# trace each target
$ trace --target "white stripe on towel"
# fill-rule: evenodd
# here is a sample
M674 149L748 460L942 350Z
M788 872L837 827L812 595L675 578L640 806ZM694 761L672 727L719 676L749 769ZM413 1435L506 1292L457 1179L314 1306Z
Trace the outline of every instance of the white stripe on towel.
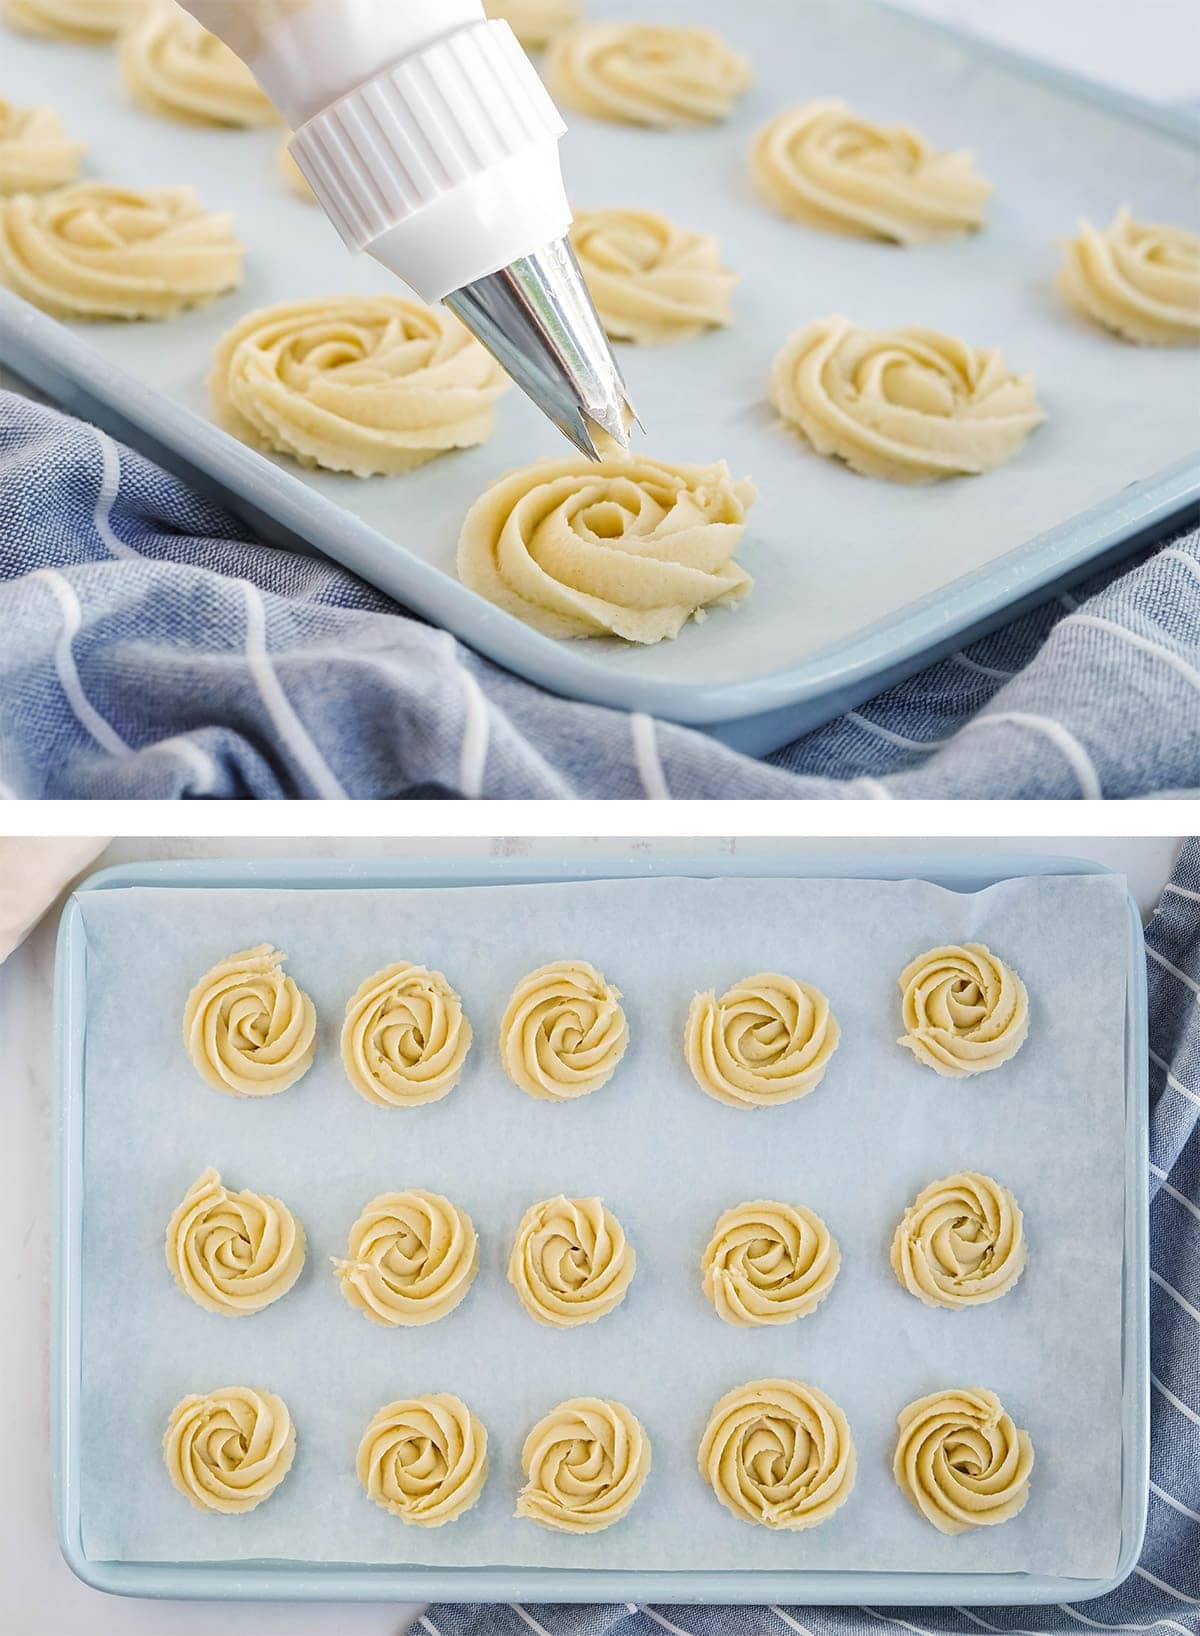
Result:
M550 1636L549 1632L539 1623L519 1604L509 1604L510 1608L539 1636Z
M209 795L217 785L218 771L215 761L205 750L184 735L175 735L159 741L147 749L166 749L176 754L191 767L195 778L195 786L187 793L195 795Z
M785 1624L800 1636L814 1636L811 1631L788 1614L781 1608L775 1605L770 1605L769 1611L773 1613Z
M73 655L72 644L82 625L82 609L74 589L64 576L55 569L43 568L35 571L30 577L47 585L57 601L62 617L62 628L55 646L55 666L62 689L78 720L99 746L115 757L124 757L132 754L132 749L94 708L85 695Z
M642 1611L654 1622L675 1636L694 1636L694 1633L687 1632L664 1617L648 1606L643 1606Z
M630 717L630 728L634 760L646 799L671 801L672 797L658 750L655 724L652 717L642 712L633 712Z
M457 642L451 633L442 631L443 644L458 675L463 700L464 722L460 753L460 767L459 776L461 792L466 799L480 800L483 795L490 734L490 719L488 702L476 680L459 657Z
M1177 1290L1155 1270L1151 1269L1149 1276L1152 1283L1157 1285L1200 1325L1200 1310L1194 1306Z
M119 450L111 438L100 427L92 427L100 448L102 465L101 482L93 513L95 527L102 541L115 558L136 558L140 555L117 536L111 526L111 511L120 486L120 465Z
M959 731L964 732L996 723L1006 723L1027 728L1041 734L1058 749L1073 770L1084 799L1102 800L1102 788L1099 776L1091 757L1076 737L1057 719L1034 713L1019 711L1000 711L984 713L965 722Z
M273 667L266 644L265 609L257 589L250 581L238 580L243 593L246 612L245 654L252 678L271 719L285 743L306 774L319 796L324 799L346 799L346 793L303 726L288 700Z
M873 800L894 800L892 794L881 781L868 775L862 775L850 781L852 787L858 787Z
M1160 554L1163 557L1169 557L1181 563L1196 579L1200 582L1200 564L1189 554L1175 545L1164 549Z
M1151 1060L1163 1070L1168 1085L1187 1099L1200 1106L1200 1096L1182 1084L1169 1068L1165 1060L1151 1050L1149 1054Z
M1080 1623L1094 1629L1116 1631L1144 1632L1164 1628L1180 1633L1180 1636L1192 1636L1182 1625L1173 1620L1165 1618L1156 1620L1149 1624L1121 1623L1117 1624L1103 1623L1081 1614L1067 1604L1057 1604L1059 1609Z
M1011 679L1015 672L995 667L991 667L970 659L964 652L959 651L950 655L951 660L968 670L983 676L1004 681Z
M1164 888L1164 892L1170 892L1185 898L1186 899L1200 903L1200 892L1178 886L1173 883L1168 883Z
M1200 983L1167 960L1164 956L1148 944L1146 952L1160 965L1195 993L1200 1001Z
M1166 1582L1158 1578L1140 1565L1136 1565L1133 1571L1152 1585L1183 1602L1193 1605L1200 1605L1200 1599L1177 1589Z
M1195 688L1200 692L1200 671L1164 644L1143 636L1112 620L1101 616L1083 613L1074 613L1060 623L1084 624L1115 635L1137 648L1159 658L1174 668Z
M848 711L843 719L852 721L870 733L885 741L902 748L912 748L924 751L931 751L950 743L951 739L932 739L924 741L918 741L895 732L871 721L855 711Z
M1200 1415L1187 1404L1173 1393L1158 1377L1151 1373L1151 1382L1166 1400L1200 1428Z
M1167 1492L1152 1480L1149 1483L1150 1489L1166 1504L1195 1522L1200 1524L1200 1513L1190 1507Z

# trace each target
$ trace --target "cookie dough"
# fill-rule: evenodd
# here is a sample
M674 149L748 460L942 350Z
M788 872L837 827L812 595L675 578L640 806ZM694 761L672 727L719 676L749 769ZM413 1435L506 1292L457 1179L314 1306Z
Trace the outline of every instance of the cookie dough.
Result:
M709 328L727 326L732 320L730 296L738 276L722 268L718 241L712 236L683 230L660 214L646 210L610 208L576 213L569 236L608 337L647 345L693 339Z
M70 140L56 111L48 106L18 107L0 96L0 195L22 192L39 193L68 184L77 176L85 145Z
M980 1305L1003 1297L1017 1282L1024 1268L1026 1255L1022 1214L1012 1193L993 1178L976 1172L958 1172L927 1185L907 1209L897 1227L891 1247L891 1265L899 1283L928 1306L950 1308Z
M515 1516L528 1518L544 1527L572 1534L596 1533L621 1520L635 1503L651 1467L651 1443L637 1417L622 1402L583 1396L562 1402L532 1428L524 1443L521 1456L526 1482L519 1494Z
M151 113L192 122L247 127L277 124L279 115L247 67L230 48L171 0L151 0L121 38L118 50L121 73L128 91L137 103Z
M624 1298L636 1268L636 1257L618 1221L598 1197L569 1199L560 1194L529 1207L520 1223L509 1260L508 1277L527 1312L540 1323L552 1327L571 1327L593 1322L616 1308Z
M303 465L366 476L399 474L424 464L442 451L484 443L494 430L493 404L511 382L488 352L449 311L396 296L342 296L287 303L251 312L224 336L217 349L209 384L218 418L232 434L253 447L288 455Z
M996 349L975 349L960 339L918 327L876 332L860 328L843 317L835 316L813 322L789 338L773 364L769 390L773 407L822 454L836 456L864 475L912 484L987 471L1010 459L1045 416L1037 401L1033 375L1012 375Z
M603 120L662 128L723 121L732 113L737 98L750 88L752 75L748 61L733 51L720 35L710 29L631 23L585 23L554 36L546 58L546 81L553 95L572 109Z
M997 1068L1013 1057L1027 1037L1029 1022L1028 995L1019 975L984 945L973 943L930 949L913 960L899 976L905 1034L897 1041L920 1061L945 1077L963 1077Z
M622 995L592 966L584 961L564 960L541 966L522 979L511 996L501 1022L499 1046L502 1065L512 1082L533 1098L560 1102L589 1094L609 1081L628 1045L628 1024L619 1002Z
M734 1326L778 1325L791 1322L814 1311L831 1289L840 1268L840 1251L823 1220L807 1207L757 1199L740 1204L720 1215L701 1262L702 1288L720 1318Z
M163 1440L164 1463L175 1487L198 1509L220 1513L238 1513L254 1510L281 1484L293 1461L297 1436L287 1407L276 1394L247 1387L232 1386L183 1398L171 1413Z
M616 635L628 641L648 644L676 637L690 618L703 618L708 607L732 605L749 593L754 580L734 559L756 491L752 482L735 480L724 462L709 466L685 466L633 456L615 456L599 464L574 456L543 461L507 474L475 501L464 522L458 547L457 572L465 585L543 633L558 638Z
M68 318L165 319L208 302L242 283L244 249L234 235L232 215L205 212L190 187L139 192L102 183L82 183L37 196L21 194L0 202L0 282L51 315Z
M699 1449L699 1470L722 1504L741 1520L781 1530L801 1530L822 1524L846 1501L854 1485L857 1456L844 1412L818 1388L796 1380L768 1379L751 1382L728 1393L714 1406Z
M358 1477L370 1499L406 1524L432 1528L454 1521L477 1502L488 1475L487 1431L462 1400L451 1394L438 1393L394 1401L383 1406L372 1419L360 1441L356 1464Z
M302 1228L284 1202L270 1195L226 1189L214 1168L203 1171L174 1212L167 1229L165 1244L166 1263L179 1288L201 1307L217 1314L234 1316L258 1312L287 1294L301 1273L305 1259L305 1236Z
M729 1106L755 1108L779 1106L806 1094L820 1084L839 1041L839 1027L825 996L815 986L775 972L746 976L719 997L712 991L693 996L684 1033L684 1053L695 1081L702 1091Z
M484 0L485 15L490 19L507 21L522 45L529 49L539 49L545 46L554 34L575 23L580 15L579 0Z
M316 198L310 185L290 151L287 138L276 151L276 163L280 176L292 192L309 203L316 203Z
M1077 238L1064 245L1064 262L1057 276L1057 288L1071 309L1127 340L1140 344L1175 345L1200 343L1200 235L1173 226L1144 223L1134 220L1127 206L1121 206L1109 228L1099 231L1084 219Z
M378 1324L389 1327L419 1327L443 1318L463 1300L475 1279L479 1264L479 1240L469 1215L440 1194L415 1189L379 1195L366 1205L350 1230L347 1259L331 1258L340 1287L349 1303Z
M341 1039L342 1060L349 1080L359 1094L379 1107L411 1107L435 1101L447 1095L459 1081L472 1039L472 1027L463 1012L460 997L442 973L406 962L391 965L366 978L347 1004Z
M313 1002L282 969L286 956L265 943L233 955L212 967L193 988L186 1004L183 1025L184 1045L200 1076L214 1089L237 1096L267 1096L279 1093L298 1081L311 1065L315 1052L316 1019Z
M87 43L109 40L141 12L148 0L0 0L0 13L6 22L23 32L65 40Z
M782 112L757 134L750 152L750 174L757 191L777 210L796 221L825 230L915 244L955 237L980 227L991 186L975 172L969 153L936 151L910 128L876 126L838 100L821 100Z
M1028 1433L1018 1429L994 1392L977 1388L939 1391L911 1402L898 1416L899 1435L892 1470L901 1492L931 1524L944 1534L957 1534L971 1528L1002 1523L1017 1515L1029 1499L1029 1478L1035 1456Z

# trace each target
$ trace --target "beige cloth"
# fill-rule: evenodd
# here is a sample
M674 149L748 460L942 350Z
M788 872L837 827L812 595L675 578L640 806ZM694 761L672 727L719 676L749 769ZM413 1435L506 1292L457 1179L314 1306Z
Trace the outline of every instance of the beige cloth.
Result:
M108 845L107 838L89 837L67 838L15 837L0 840L0 962L6 959L21 943L62 892Z

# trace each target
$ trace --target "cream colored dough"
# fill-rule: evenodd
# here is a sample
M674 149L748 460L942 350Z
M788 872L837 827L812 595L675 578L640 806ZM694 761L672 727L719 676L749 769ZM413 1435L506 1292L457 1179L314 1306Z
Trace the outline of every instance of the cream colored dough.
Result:
M223 41L211 34L171 0L152 0L121 38L119 49L120 69L127 89L138 104L154 114L200 123L250 127L277 123L279 115L244 63Z
M288 1207L272 1195L226 1189L214 1168L203 1171L173 1213L165 1238L166 1263L179 1288L201 1307L218 1314L235 1316L258 1312L287 1294L299 1277L305 1261L305 1233Z
M312 1001L282 969L286 956L265 943L226 958L207 971L189 994L183 1021L183 1038L190 1058L203 1079L215 1089L237 1096L267 1096L279 1093L298 1081L311 1065L315 1051L316 1018Z
M148 0L0 0L0 15L12 26L27 33L86 43L109 40L140 13Z
M1057 288L1070 307L1093 322L1132 342L1153 345L1179 345L1200 343L1200 235L1178 227L1137 222L1123 205L1108 228L1101 231L1082 220L1078 237L1064 245L1064 261L1057 278Z
M603 209L576 213L569 235L608 336L646 345L691 340L708 329L732 322L730 296L738 276L722 268L718 242L713 236L684 230L656 212L633 209Z
M460 997L442 973L406 962L390 965L365 979L347 1004L341 1039L342 1060L349 1080L360 1095L379 1107L408 1107L433 1102L447 1095L459 1081L472 1040L472 1028L462 1009Z
M482 444L494 432L494 402L511 383L483 346L445 308L432 308L398 296L342 296L283 304L249 313L219 342L209 382L215 410L225 428L251 446L288 455L303 465L366 476L398 474L418 467L446 450Z
M507 474L476 501L464 521L458 548L458 575L467 586L545 634L560 638L614 635L639 644L675 638L690 618L703 618L708 607L732 605L750 592L754 580L734 559L756 491L752 483L733 479L726 465L686 466L621 455L597 464L578 456L544 461Z
M550 1529L573 1534L596 1533L624 1518L637 1499L651 1467L651 1444L640 1421L624 1404L603 1398L583 1397L562 1402L532 1428L522 1448L522 1465L527 1479L518 1497L516 1514Z
M721 121L729 117L739 96L749 89L753 79L748 61L734 50L712 29L632 23L585 23L553 37L546 59L546 79L552 94L573 110L611 121L663 128Z
M916 957L899 976L904 1034L898 1041L920 1061L945 1077L962 1077L996 1069L1012 1058L1028 1036L1029 1018L1028 995L1020 976L983 944L936 947Z
M806 1094L820 1084L839 1041L839 1027L825 996L815 986L774 972L745 977L719 997L712 991L693 996L683 1037L686 1061L699 1088L728 1106L754 1108L779 1106Z
M807 1207L755 1199L741 1204L721 1214L701 1261L702 1288L720 1318L735 1327L787 1324L814 1311L831 1290L840 1268L840 1251L823 1220Z
M628 1028L619 993L594 966L582 961L563 960L539 967L520 981L511 996L501 1022L499 1044L502 1065L512 1082L536 1100L564 1101L589 1094L609 1082L628 1045Z
M857 1456L844 1412L821 1390L796 1380L768 1379L751 1382L726 1394L713 1408L698 1452L699 1470L722 1504L741 1520L780 1530L802 1530L822 1524L846 1501L854 1485Z
M539 49L545 46L554 34L578 21L581 8L578 0L484 0L485 15L490 19L499 19L509 23L521 44L528 49Z
M276 162L279 175L292 193L309 203L316 203L316 197L310 185L290 151L287 138L276 151Z
M0 282L56 318L165 319L206 303L241 284L244 250L234 235L232 215L204 211L190 187L141 192L99 183L81 183L35 197L24 193L0 202Z
M622 1303L636 1268L636 1257L619 1222L598 1197L569 1199L560 1194L529 1207L519 1226L509 1261L508 1276L526 1311L539 1323L552 1327L571 1327L596 1321Z
M912 484L987 471L1009 460L1046 416L1037 402L1033 375L1012 375L995 349L977 349L956 338L918 327L873 333L837 316L817 321L792 335L776 358L770 377L770 401L783 418L806 436L820 454L837 456L861 474Z
M821 229L914 244L955 237L980 227L991 186L975 173L969 153L935 151L912 129L880 126L862 118L841 101L825 99L782 112L757 134L750 152L750 174L759 193L781 213L801 223Z
M958 1172L927 1185L906 1210L892 1239L891 1264L897 1280L912 1294L929 1306L957 1308L980 1305L1003 1297L1019 1280L1027 1258L1022 1213L1011 1191L989 1176L974 1172Z
M416 1189L379 1195L366 1205L350 1231L347 1258L331 1258L340 1287L349 1303L378 1324L389 1327L420 1327L445 1317L463 1300L475 1279L479 1264L479 1240L470 1217L443 1195Z
M432 1528L452 1522L477 1503L488 1475L487 1432L465 1403L456 1396L441 1393L391 1401L375 1413L360 1442L356 1463L358 1477L370 1499L406 1524Z
M69 139L56 111L49 106L18 107L0 96L0 195L18 193L40 193L70 183L78 172L85 145Z
M911 1402L898 1416L899 1435L892 1470L901 1492L928 1521L943 1534L958 1534L970 1528L1000 1524L1019 1514L1029 1498L1029 1479L1035 1456L1028 1433L1018 1429L994 1392L977 1388L939 1391Z
M220 1513L249 1512L267 1499L288 1473L294 1457L296 1435L288 1409L275 1393L234 1386L183 1398L172 1411L163 1440L164 1463L175 1487L198 1509Z

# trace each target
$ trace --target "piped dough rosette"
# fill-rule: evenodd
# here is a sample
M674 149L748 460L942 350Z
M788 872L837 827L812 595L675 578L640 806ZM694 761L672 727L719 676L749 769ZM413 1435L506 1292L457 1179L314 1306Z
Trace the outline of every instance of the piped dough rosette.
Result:
M455 1520L477 1503L488 1474L487 1431L462 1400L451 1394L440 1393L393 1401L383 1406L372 1419L359 1444L356 1465L358 1477L370 1499L406 1524L436 1528Z
M180 1289L202 1308L223 1315L242 1315L259 1311L286 1295L299 1277L305 1261L305 1233L288 1207L279 1198L247 1190L236 1191L225 1188L216 1169L204 1170L173 1213L166 1233L165 1252L168 1267Z
M185 1009L182 1034L190 1058L203 1079L216 1090L239 1096L267 1096L279 1093L299 1080L311 1065L315 1052L316 1011L311 1000L282 969L286 956L265 943L233 955L209 969L190 992Z
M465 519L458 547L458 576L470 588L544 634L560 638L615 635L632 642L651 643L676 637L689 618L703 618L708 607L734 604L752 589L752 578L734 559L756 491L751 482L735 480L724 462L709 466L679 465L632 456L617 456L598 464L577 456L543 461L507 474L477 499Z
M24 32L58 39L88 43L111 39L140 13L148 0L0 0L0 13L6 22Z
M898 1417L899 1434L892 1470L901 1492L931 1524L944 1534L957 1534L974 1527L1000 1524L1015 1516L1027 1504L1034 1451L1027 1432L1018 1428L993 1392L979 1388L938 1391L909 1403Z
M603 1086L612 1076L628 1045L628 1025L620 1003L621 993L586 961L555 961L531 971L515 988L502 1018L499 1043L502 1065L512 1082L536 1100L563 1101L587 1095Z
M722 121L731 115L737 98L750 88L752 75L748 61L731 49L717 32L703 28L600 22L580 25L553 37L546 60L546 79L552 94L573 109L599 119L645 126L665 128Z
M790 337L774 361L769 384L770 401L783 419L800 431L820 454L839 457L857 472L898 482L915 483L988 471L1012 457L1045 416L1038 403L1032 375L1012 375L996 349L976 349L957 338L914 326L881 333L861 328L842 316L835 316L813 322Z
M293 1461L297 1434L283 1399L269 1392L233 1386L183 1398L171 1413L163 1440L164 1463L174 1485L198 1509L221 1513L238 1513L253 1510L281 1484Z
M714 1406L699 1448L698 1467L720 1502L739 1519L779 1530L801 1530L824 1523L847 1500L855 1481L856 1454L848 1422L840 1407L816 1387L790 1379L765 1379L751 1382L728 1393Z
M522 1448L522 1465L527 1479L518 1497L516 1515L561 1532L579 1534L599 1532L622 1519L635 1503L651 1466L651 1444L640 1421L624 1404L603 1398L583 1397L561 1402L532 1428Z
M757 134L750 152L750 173L757 190L781 213L804 224L827 230L916 244L958 236L983 225L983 204L993 189L975 172L968 152L938 152L908 128L879 126L861 117L839 100L822 100L784 111Z
M821 1081L839 1041L839 1027L825 996L815 986L775 972L746 976L719 997L712 991L693 996L684 1033L685 1058L699 1088L717 1100L734 1107L758 1108L778 1106L811 1092Z
M70 183L77 176L84 145L69 139L56 111L48 106L18 107L0 96L0 194L39 193Z
M619 1222L598 1197L570 1199L559 1195L529 1207L519 1226L509 1261L508 1276L526 1311L538 1322L551 1327L571 1327L596 1321L622 1302L636 1269L636 1257Z
M1027 1037L1029 1022L1028 995L1020 976L983 944L936 947L916 957L899 976L905 1034L897 1041L920 1061L945 1077L962 1077L998 1068L1015 1054Z
M490 19L507 21L521 44L528 49L539 49L545 46L554 34L575 23L580 15L579 0L484 0L485 15Z
M1083 316L1130 341L1143 344L1172 345L1200 343L1200 236L1179 227L1135 222L1127 206L1121 206L1108 229L1099 230L1082 220L1078 237L1064 245L1064 262L1057 276L1057 288L1070 307Z
M806 1207L764 1200L747 1201L721 1214L701 1261L702 1289L720 1318L735 1327L786 1324L815 1310L832 1288L840 1267L840 1249L822 1219Z
M958 1172L927 1185L906 1210L894 1234L891 1250L891 1267L902 1286L930 1307L957 1308L983 1304L1000 1298L1016 1284L1024 1268L1026 1256L1022 1213L1012 1193L993 1178L976 1172Z
M347 1004L341 1039L342 1062L352 1085L365 1098L379 1107L409 1107L436 1101L448 1094L459 1081L472 1040L472 1030L459 996L442 973L406 962L390 965L365 979Z
M719 244L715 237L682 229L660 214L646 210L611 208L577 212L569 236L608 337L646 344L669 343L695 338L708 328L726 326L732 319L730 296L738 276L722 268Z
M351 1229L346 1259L331 1258L342 1292L350 1304L376 1323L389 1327L413 1327L429 1324L446 1316L463 1300L475 1279L479 1264L478 1237L470 1217L443 1195L416 1189L379 1195L366 1205Z
M224 43L171 0L150 0L121 38L119 46L120 69L127 89L136 102L152 113L193 122L244 127L271 125L279 120L275 108L241 59Z
M288 455L303 465L366 476L398 474L420 466L444 451L483 443L494 432L494 402L511 384L498 363L450 312L396 296L341 296L283 304L251 312L220 340L209 383L217 415L228 431L251 446Z
M244 250L234 235L231 214L205 212L190 187L139 192L102 183L82 183L36 196L21 194L0 202L0 282L53 316L71 318L163 319L208 302L241 284Z

